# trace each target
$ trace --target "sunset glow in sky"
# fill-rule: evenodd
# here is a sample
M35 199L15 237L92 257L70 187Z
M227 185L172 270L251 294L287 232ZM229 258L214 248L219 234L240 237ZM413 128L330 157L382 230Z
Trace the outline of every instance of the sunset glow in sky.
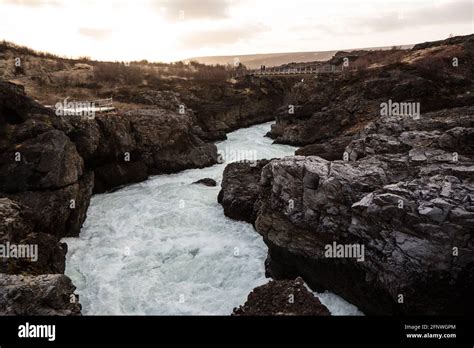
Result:
M352 48L399 45L447 38L450 34L463 35L474 33L474 1L388 1L372 0L358 1L328 0L324 1L306 0L64 0L0 0L0 38L36 49L70 57L87 56L102 60L128 60L173 61L198 56L231 55L280 52L319 51Z

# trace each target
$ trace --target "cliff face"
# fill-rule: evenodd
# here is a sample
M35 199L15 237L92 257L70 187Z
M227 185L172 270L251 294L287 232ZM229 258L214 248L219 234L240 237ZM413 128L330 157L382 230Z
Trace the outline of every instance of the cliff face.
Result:
M134 109L126 112L98 116L92 120L78 117L59 117L51 110L40 105L25 95L22 88L12 83L0 82L0 241L2 245L2 260L0 264L0 282L7 284L4 293L0 294L0 311L5 314L80 314L80 305L74 301L72 310L68 301L74 290L67 277L56 275L64 272L67 246L59 241L62 237L79 235L93 191L102 192L117 186L144 180L151 174L170 173L189 168L200 168L217 163L217 151L215 145L205 142L196 134L195 125L190 116L155 107ZM35 260L15 257L4 257L4 252L12 246L36 247ZM49 286L55 286L57 291L54 310L49 311L43 307L42 293L48 297ZM23 296L11 297L9 293L22 291L29 285L39 289L39 297L34 299ZM15 274L30 275L24 278L14 277ZM52 277L42 276L53 273Z
M222 188L218 196L218 202L223 206L225 215L233 219L244 221L254 224L258 208L255 204L259 195L260 188L259 183L262 169L270 160L261 160L252 165L245 163L241 163L237 162L227 165L223 174Z
M225 138L225 132L278 117L269 135L279 142L305 146L297 152L300 156L283 160L261 161L255 168L244 164L231 164L225 171L220 200L227 216L254 223L269 248L266 273L276 279L293 279L299 275L315 290L329 289L343 296L367 313L456 314L472 310L473 267L473 125L474 99L473 36L414 46L393 62L383 55L371 62L370 54L356 54L350 61L355 63L369 60L371 65L362 70L298 82L295 78L245 78L229 83L170 82L159 88L126 88L122 90L102 90L97 94L115 98L126 105L116 112L89 119L59 117L27 96L20 86L0 81L0 243L38 245L38 260L34 262L10 258L0 264L0 282L8 289L0 294L0 313L79 314L77 302L67 302L75 290L63 273L67 246L59 241L64 236L77 236L85 219L92 192L102 192L158 174L208 166L217 162L217 149L209 141ZM381 103L390 101L421 103L420 118L391 115L381 117ZM357 255L328 257L326 248L336 245L363 247ZM28 285L39 290L39 302L22 293ZM269 294L292 285L270 285ZM31 90L36 81L23 77ZM52 300L50 313L43 300ZM294 106L295 114L288 114L288 105ZM340 64L340 54L333 63ZM59 291L50 294L51 286ZM391 59L399 53L389 52Z
M234 164L226 169L222 185L224 212L230 217L240 216L238 208L245 206L253 207L252 213L247 215L263 238L269 249L266 264L267 275L275 279L292 279L301 276L313 290L336 292L367 314L468 314L474 309L474 302L472 298L474 257L473 231L474 213L474 147L473 53L473 36L429 44L424 44L404 53L403 63L377 66L343 76L327 76L307 84L296 84L289 96L295 107L295 115L280 114L270 134L278 142L302 145L310 144L297 151L298 156L272 161L261 170L259 195L255 194L256 174ZM421 103L420 115L381 115L381 102L396 101ZM450 64L456 56L462 64L457 67Z
M294 77L279 79L261 79L250 77L242 77L237 80L216 82L184 81L163 82L160 86L135 88L130 86L121 87L118 91L114 90L104 91L104 96L114 95L115 100L127 103L140 104L148 106L157 106L175 112L181 107L189 114L197 128L201 138L208 140L224 140L228 132L256 124L274 120L278 108L283 104L287 94L293 84L300 79Z
M58 240L64 236L77 235L84 220L92 191L93 181L93 174L84 167L84 163L74 144L65 133L69 124L26 96L21 88L12 84L0 82L0 197L0 239L2 246L2 257L0 265L0 313L5 314L56 314L75 315L80 314L80 304L69 302L75 288L67 277L57 274L64 272L67 246ZM19 248L28 248L30 253L29 258L17 258Z
M294 114L289 113L288 105L280 109L276 123L269 134L277 142L305 146L297 152L302 155L317 155L329 160L342 159L344 149L363 127L380 116L380 105L390 99L395 102L410 102L419 103L422 113L432 112L444 109L472 105L474 100L474 96L471 92L473 87L474 35L427 44L417 45L411 50L375 52L350 58L348 70L342 74L323 75L315 79L308 79L294 86L288 96L288 104L294 106ZM363 69L352 71L350 67L363 64L367 66ZM342 57L335 57L332 64L342 65Z
M194 110L197 123L205 132L215 139L225 139L225 133L252 125L274 120L277 110L284 102L288 91L297 79L293 78L279 79L260 79L249 77L244 77L232 84L227 83L223 84L197 85L190 86L188 93L181 93L180 96L187 105Z
M156 92L152 90L137 95L129 89L120 92L122 100L130 102L141 96L143 104L119 108L124 111L98 115L91 119L74 116L57 116L54 111L42 106L26 95L22 86L0 81L0 215L3 225L0 235L2 245L38 245L37 261L9 258L2 261L0 270L2 279L13 289L24 288L24 280L41 288L63 280L35 276L64 273L67 246L59 241L62 237L78 235L83 224L92 194L105 191L127 184L146 180L149 175L177 172L189 168L202 168L217 163L217 148L208 139L224 138L226 131L271 119L277 91L284 94L284 87L258 81L247 81L236 87L227 83L209 87L196 85L176 86L177 91L184 87L188 92L186 102L201 108L196 112L183 102L178 91ZM29 310L33 313L45 313L36 301L26 310L21 303L11 302L6 293L0 306L7 314L16 311ZM73 285L59 287L68 298L74 290ZM31 279L12 278L5 275L31 275ZM67 310L63 313L78 314L77 310ZM183 104L183 113L179 108Z
M300 275L316 290L330 289L344 297L368 314L460 314L473 305L470 289L474 286L472 275L474 248L472 241L472 203L474 162L464 157L453 165L450 153L424 151L425 159L420 159L415 152L407 155L377 155L357 162L327 161L317 157L299 157L273 161L262 170L262 203L255 226L268 246L267 273L276 279L293 277ZM326 251L335 244L343 246L363 246L362 254L343 253L332 258Z
M76 145L80 154L85 161L87 167L94 171L95 175L94 192L101 192L121 185L145 180L148 176L165 173L171 173L190 168L202 168L217 163L217 148L212 144L204 142L194 130L194 125L191 118L187 115L153 107L148 108L136 109L117 114L99 115L93 120L84 121L79 119L71 120L72 128L69 134Z
M41 106L33 101L25 95L21 88L9 83L0 82L0 118L1 126L0 131L2 140L0 144L0 191L3 195L23 204L31 210L31 215L46 232L59 238L69 235L77 235L84 219L92 190L93 180L93 174L84 166L84 162L78 152L75 145L66 134L69 127L67 121L55 116L52 111Z
M275 279L293 279L299 275L316 291L330 290L342 296L368 314L466 314L474 308L471 292L473 287L474 247L472 241L474 210L473 108L463 107L424 114L419 120L396 117L386 117L369 124L345 150L349 155L346 161L329 161L317 156L298 156L272 161L262 167L260 179L260 195L256 194L258 182L257 169L243 163L229 165L225 170L221 194L224 211L227 216L253 222L269 248L266 264L267 275ZM344 251L338 254L326 252L341 246ZM252 207L246 214L242 215L242 207Z

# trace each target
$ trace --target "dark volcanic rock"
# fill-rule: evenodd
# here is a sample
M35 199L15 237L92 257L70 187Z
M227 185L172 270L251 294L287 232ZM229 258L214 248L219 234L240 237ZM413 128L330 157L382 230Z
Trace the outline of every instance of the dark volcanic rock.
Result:
M93 175L85 170L83 160L77 151L75 145L66 134L73 128L68 121L57 116L50 110L41 106L26 96L21 88L1 81L0 86L0 118L2 125L0 132L2 136L0 144L0 196L7 196L20 203L27 208L33 221L41 231L51 234L59 238L68 235L77 235L85 218L92 190Z
M10 151L5 152L0 155L0 191L11 193L20 191L33 190L57 189L74 183L81 177L83 165L82 159L77 152L75 146L64 133L58 130L51 130L11 147ZM19 161L15 160L16 155L22 156Z
M326 316L330 315L329 310L306 288L302 279L298 278L294 280L273 280L266 284L255 288L249 295L246 303L238 308L235 308L232 315L241 316L266 316L277 315L282 316L286 315L293 316Z
M168 111L149 109L131 111L127 113L131 120L131 124L139 151L144 161L151 169L154 174L165 173L170 173L192 168L203 168L217 163L217 149L214 144L206 143L193 133L193 124L191 119L187 114L172 113Z
M322 158L330 161L343 159L343 156L346 148L350 143L353 137L347 136L342 136L327 141L323 141L319 143L311 144L303 147L295 151L295 155L308 156L318 156Z
M474 246L472 239L474 217L473 202L474 186L471 180L462 180L454 176L444 175L436 175L388 185L365 196L352 206L352 221L349 232L362 240L370 242L367 254L374 262L379 257L379 262L385 262L383 276L377 278L395 299L400 293L408 301L414 301L406 305L406 310L414 313L433 314L445 313L454 314L469 313L474 307L474 302L471 297L474 281L473 271L474 263Z
M421 149L421 155L412 151L407 155L391 155L373 156L356 162L326 161L317 157L297 157L274 161L263 167L261 205L255 225L270 250L267 266L268 275L278 279L300 276L315 290L329 289L342 296L368 314L406 313L411 314L459 314L473 310L473 301L468 289L473 288L474 246L472 242L473 182L474 162L462 156L458 162L452 162L451 154L436 150ZM355 257L328 258L325 253L327 246L334 242L341 245L359 245L365 248L364 260L359 262ZM454 247L459 248L458 256L454 255ZM403 296L403 303L399 303L399 294Z
M135 104L152 105L168 110L173 111L177 111L180 105L185 105L179 98L179 94L171 90L155 90L147 88L146 90L132 90L125 88L123 88L118 91L114 91L115 99L121 101Z
M0 314L5 315L80 315L80 304L70 302L70 297L74 290L70 280L62 274L65 268L66 244L58 242L61 237L78 234L85 218L93 186L93 173L84 170L84 162L68 135L72 127L67 120L57 117L52 111L38 104L26 96L22 88L0 81L0 198L0 244L8 257L0 259ZM20 255L8 254L13 250L21 250L29 253Z
M97 121L98 118L91 120L71 117L69 121L74 128L68 134L71 140L75 143L77 151L83 159L86 164L93 160L94 155L100 145L104 147L104 143L100 144L101 138L101 129Z
M474 36L470 35L433 43L418 45L412 50L400 51L396 60L384 59L384 54L367 51L362 60L369 61L367 68L339 74L318 77L293 86L286 99L288 105L280 109L276 123L269 134L276 142L302 146L316 144L322 146L303 150L299 154L320 155L325 158L338 157L331 154L327 156L323 146L330 148L335 139L353 136L371 121L377 120L380 116L380 104L389 100L400 102L419 102L422 114L439 110L474 105L473 89L474 73L472 67L474 59ZM451 62L455 56L463 63L456 67ZM294 106L294 113L289 112L289 105ZM386 52L387 57L392 53Z
M180 97L188 107L194 111L196 122L208 136L210 140L220 140L225 139L225 133L256 124L274 120L277 109L281 106L288 91L295 82L294 78L276 79L246 77L240 79L235 83L216 83L194 84L181 93Z
M36 132L43 133L45 129L61 128L62 120L51 117L54 115L53 111L45 108L27 96L26 95L23 87L15 84L0 80L0 129L5 137L0 138L0 142L2 149L7 144L12 135L18 136L10 132L9 125L20 125L29 122L28 128L30 134L25 137L30 138ZM46 120L50 120L49 124L40 124ZM23 134L28 133L26 130L20 133Z
M194 184L201 184L206 186L213 187L217 185L216 181L210 178L203 178L205 179L201 179L193 183Z
M57 238L49 234L43 233L32 223L33 219L30 217L26 208L11 200L6 198L0 198L0 243L2 250L6 251L12 245L16 246L20 245L25 246L27 245L36 248L36 255L31 254L29 258L17 258L13 257L5 258L0 258L0 273L17 274L26 274L37 275L51 273L64 273L65 267L65 258L67 247L65 243L60 243Z
M120 114L110 114L96 116L95 121L74 121L71 136L76 143L81 154L86 160L86 168L95 171L94 192L103 192L122 185L143 181L150 175L177 172L185 169L206 167L217 163L217 150L214 144L207 143L200 139L196 131L192 118L188 115L154 107L155 108L137 109Z
M255 226L270 249L266 263L267 275L277 279L293 279L299 275L315 290L330 290L342 296L368 314L466 314L474 311L474 301L470 292L474 286L474 248L472 237L474 175L473 146L474 99L472 93L473 83L474 35L416 46L413 50L357 54L350 62L369 62L367 68L334 76L327 76L295 85L288 96L288 104L294 105L294 115L282 108L269 135L278 142L305 146L296 153L312 157L298 157L275 160L265 166L262 171ZM400 102L419 102L421 111L420 117L400 116L380 116L380 104L389 100ZM333 258L327 251L342 245L345 254ZM458 67L452 64L453 57L458 57L464 63ZM357 249L363 254L356 258Z
M81 307L74 294L75 288L68 277L59 274L51 275L28 276L0 274L0 315L59 315L61 316L80 315Z
M345 149L351 161L375 154L396 153L403 153L415 148L425 147L442 149L460 155L474 156L474 106L449 109L423 114L418 120L411 117L381 117L375 121L368 124Z
M255 163L241 162L230 163L224 170L222 184L222 188L218 196L218 202L223 206L225 215L233 219L238 220L246 221L250 223L254 223L256 218L256 209L255 204L259 194L259 185L261 170L269 161L267 160L260 160Z
M124 163L116 162L108 163L104 165L94 168L95 177L94 188L94 193L101 193L123 185L145 181L148 177L148 167L141 161L136 161L132 162L122 162Z
M33 191L26 191L14 194L10 194L7 196L21 203L26 207L29 208L30 216L43 231L59 238L65 237L78 236L83 223L86 217L92 193L94 181L94 175L88 171L80 180L73 184L57 190Z

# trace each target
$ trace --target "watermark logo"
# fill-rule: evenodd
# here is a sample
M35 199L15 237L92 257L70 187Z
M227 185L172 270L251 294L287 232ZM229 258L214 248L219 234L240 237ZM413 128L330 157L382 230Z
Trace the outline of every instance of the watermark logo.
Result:
M355 258L359 262L365 261L365 246L360 244L339 244L335 242L331 244L325 244L325 251L324 256L327 258Z
M74 102L68 101L68 97L61 102L55 103L55 112L57 116L74 116L83 117L89 119L95 119L95 109L96 111L95 103L86 101L80 102Z
M50 341L55 341L55 325L40 325L30 324L27 322L23 325L19 325L18 330L18 338L46 338Z
M249 163L253 167L257 165L258 158L256 150L248 150L236 149L227 147L222 151L220 151L218 158L218 163L232 163L236 162L245 163Z
M387 102L382 102L380 105L380 116L400 116L411 117L416 120L420 118L420 102L393 102L390 98Z
M341 65L345 68L348 68L349 66L349 59L348 57L344 57L343 60L343 64Z
M290 104L289 106L288 104L288 114L293 115L294 115L295 111L295 106Z
M459 65L459 59L456 57L455 56L452 60L452 66L454 67L458 67Z
M6 244L0 244L0 258L6 259L11 258L24 259L28 259L32 262L36 262L38 259L38 244L13 244L9 242L4 243Z

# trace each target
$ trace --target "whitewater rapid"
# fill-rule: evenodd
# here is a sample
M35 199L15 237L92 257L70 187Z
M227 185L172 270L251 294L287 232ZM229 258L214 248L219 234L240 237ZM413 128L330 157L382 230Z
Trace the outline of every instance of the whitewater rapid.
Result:
M187 170L176 174L155 176L142 183L130 185L114 192L96 195L92 197L86 220L78 238L65 238L68 248L65 273L72 279L83 308L83 315L229 315L235 307L243 304L252 289L269 281L264 274L264 265L267 249L262 239L250 224L231 220L224 215L222 207L216 202L225 164L219 164L209 168ZM217 144L219 152L228 160L276 158L294 154L295 147L272 144L272 140L263 136L270 130L270 122L230 133L227 140ZM320 295L321 300L333 314L361 314L355 307L334 294L326 292ZM211 178L217 181L217 187L209 187L192 183L203 178Z

